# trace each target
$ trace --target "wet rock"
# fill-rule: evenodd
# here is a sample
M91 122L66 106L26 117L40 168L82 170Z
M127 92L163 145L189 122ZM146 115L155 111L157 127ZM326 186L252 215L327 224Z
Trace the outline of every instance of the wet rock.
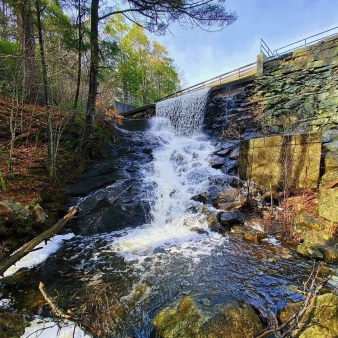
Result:
M264 232L253 229L246 229L243 235L243 237L246 241L253 242L253 243L260 244L263 239L267 238L267 236Z
M209 177L209 181L211 186L215 185L220 186L228 186L237 187L241 186L241 182L237 176L222 174L218 174L220 175L213 175Z
M236 200L238 198L239 194L239 190L235 188L230 187L230 188L225 189L219 196L219 201L220 203L225 202L232 202Z
M234 168L235 170L238 166L238 161L236 160L227 160L221 167L222 172L226 174L228 174L234 172Z
M198 227L194 227L190 229L190 231L195 232L199 234L205 234L209 233L205 230Z
M221 225L218 220L217 214L212 214L214 215L210 215L207 219L208 227L210 230L211 231L221 233L221 234L228 233L229 229L226 228Z
M197 195L195 195L191 197L191 200L203 203L206 203L208 196L206 192L203 192Z
M199 202L191 201L189 202L185 205L185 210L190 212L195 213L199 212L201 210L201 206Z
M230 233L233 234L238 234L242 235L244 234L246 230L244 226L240 225L235 225L231 227Z
M7 312L0 312L0 335L2 338L6 338L21 337L23 334L25 330L25 323L24 316Z
M202 293L184 297L170 306L161 311L156 317L153 322L154 330L154 336L161 338L213 337L227 337L236 338L251 337L262 330L263 328L258 316L250 305L241 300L234 297L234 296L219 292L213 293Z
M229 159L232 160L238 160L239 154L239 147L236 147L229 155Z
M230 187L226 188L223 188L219 186L210 186L207 192L208 194L209 200L213 205L214 206L220 209L221 209L223 204L225 204L229 202L233 202L237 200L238 200L239 203L239 196L240 194L238 189Z
M221 212L218 216L218 220L221 225L229 229L234 225L239 225L244 223L244 220L241 214L238 210L233 210L235 211L225 212Z
M294 221L295 226L300 227L305 227L310 229L319 230L323 230L324 228L323 224L322 224L317 220L306 212L302 211L303 212L298 213L295 218Z
M226 163L226 159L222 157L215 155L211 157L208 162L209 162L209 164L212 168L219 169Z
M319 338L323 337L328 338L334 338L338 337L338 298L335 294L327 293L322 295L316 296L314 303L314 307L309 307L300 319L299 327L303 329L293 330L292 335L299 338ZM281 310L279 316L283 324L290 316L299 311L300 307L302 306L302 302L296 302L298 303L289 304Z
M306 239L303 243L297 246L296 251L298 253L305 257L322 260L323 259L323 255L319 250L316 245L311 242L307 240Z
M33 219L36 223L44 223L46 220L48 216L44 211L42 207L38 204L36 204L32 210L31 212Z

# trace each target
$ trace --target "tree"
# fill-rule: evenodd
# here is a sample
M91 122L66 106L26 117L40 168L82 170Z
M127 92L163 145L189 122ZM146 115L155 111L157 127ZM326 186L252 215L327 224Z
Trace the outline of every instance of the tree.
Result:
M84 134L85 142L92 133L95 113L95 107L98 87L99 57L99 45L98 28L99 22L109 17L117 14L121 14L130 21L152 32L163 34L167 31L170 24L177 21L183 28L196 27L212 31L214 27L221 29L232 23L236 20L236 14L226 10L224 3L216 0L188 0L184 1L178 0L130 0L121 2L119 5L123 5L122 10L117 6L114 8L106 7L103 15L99 16L99 12L100 0L91 0L91 33L90 37L91 49L90 72L88 97L86 113L86 122Z
M128 25L121 14L111 17L103 30L117 41L118 49L116 59L117 66L111 77L115 77L118 89L117 97L126 102L130 101L131 105L139 101L143 103L152 102L179 89L180 87L180 80L172 59L168 57L168 53L165 47L156 42L150 41L146 35L143 28L135 24Z

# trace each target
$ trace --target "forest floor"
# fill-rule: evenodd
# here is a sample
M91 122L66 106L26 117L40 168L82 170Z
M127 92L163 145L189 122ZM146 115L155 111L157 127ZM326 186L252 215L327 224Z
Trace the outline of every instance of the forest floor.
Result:
M38 203L42 205L48 216L46 223L41 225L33 224L32 219L24 220L4 206L0 205L0 260L24 243L51 226L62 214L60 208L66 201L66 197L63 192L66 185L74 181L85 168L87 161L96 160L88 156L76 151L81 135L81 124L71 119L70 112L52 108L52 121L54 128L60 136L60 146L58 150L55 180L50 180L46 169L48 161L48 148L46 134L47 127L45 109L40 106L17 103L7 98L0 96L0 202L6 200L14 200L24 206L28 206L30 210ZM14 140L12 159L10 164L11 141Z

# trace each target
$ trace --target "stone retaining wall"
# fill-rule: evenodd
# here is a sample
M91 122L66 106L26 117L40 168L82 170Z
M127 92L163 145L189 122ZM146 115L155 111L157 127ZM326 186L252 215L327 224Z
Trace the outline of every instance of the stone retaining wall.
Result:
M337 112L338 100L338 35L305 48L300 48L275 60L264 62L263 74L255 79L236 88L226 87L213 92L208 103L206 115L206 128L220 134L231 125L232 129L236 128L242 132L248 129L253 129L267 134L298 130L303 132L329 129L338 126L338 116ZM231 99L233 104L230 108L228 103Z

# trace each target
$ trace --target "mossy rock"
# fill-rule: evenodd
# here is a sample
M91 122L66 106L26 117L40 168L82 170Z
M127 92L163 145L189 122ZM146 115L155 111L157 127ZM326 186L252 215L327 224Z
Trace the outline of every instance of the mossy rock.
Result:
M322 260L323 259L323 255L317 247L316 245L311 242L307 240L301 244L297 246L296 251L296 252L305 257Z
M153 321L154 329L154 337L161 338L186 338L190 337L201 338L215 338L219 337L236 338L251 337L261 331L263 327L258 316L250 305L239 299L231 295L219 292L212 293L203 293L187 296L170 306L161 311Z
M316 297L314 300L313 307L309 307L302 318L300 320L299 325L305 325L303 329L292 331L293 335L299 338L338 338L338 296L328 293ZM298 311L301 306L302 302L296 302L298 303L289 304L283 309L281 311L279 316L282 322L285 322L290 316Z
M0 336L3 338L12 338L21 337L25 330L25 320L23 315L20 315L7 312L0 312Z
M324 226L317 220L306 212L302 211L303 212L298 213L295 218L294 221L295 225L301 227L305 227L310 229L319 230L323 230Z

